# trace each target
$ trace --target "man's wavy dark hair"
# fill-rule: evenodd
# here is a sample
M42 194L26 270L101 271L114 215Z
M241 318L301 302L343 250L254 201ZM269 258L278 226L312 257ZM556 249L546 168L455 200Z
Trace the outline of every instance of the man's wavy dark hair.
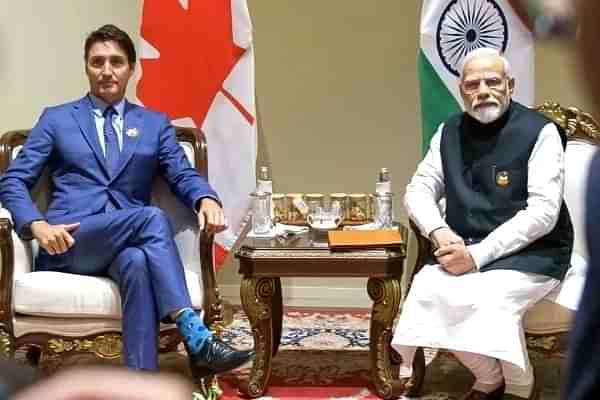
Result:
M117 43L122 50L126 53L129 63L133 66L136 62L136 53L134 44L130 37L126 32L111 24L107 24L90 33L86 39L84 49L84 60L87 61L90 49L95 43L102 42L113 41Z

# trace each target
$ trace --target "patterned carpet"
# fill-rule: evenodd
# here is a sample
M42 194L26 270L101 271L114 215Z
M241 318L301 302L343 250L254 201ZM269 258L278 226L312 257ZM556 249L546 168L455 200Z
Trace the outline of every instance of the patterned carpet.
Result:
M369 400L378 398L371 392L368 351L369 310L327 309L302 309L294 308L285 310L281 344L279 352L273 361L271 384L267 393L261 400ZM444 352L439 355L431 350L426 352L428 365L424 392L419 400L442 400L457 399L469 390L473 379L470 373L453 358ZM543 385L541 400L559 400L561 359L548 358L540 354L532 354L532 360ZM225 332L225 340L239 348L253 347L253 340L247 318L241 310L235 308L233 322ZM248 365L219 378L224 391L223 400L241 399L237 389L240 381L246 379L250 369ZM170 354L161 356L161 370L188 376L187 358L182 350L181 354ZM89 356L83 356L70 360L69 365L90 363Z
M368 333L370 312L366 310L335 310L287 309L284 316L282 340L279 352L274 359L271 384L265 400L316 400L320 399L337 400L365 400L378 398L371 392L368 353ZM468 391L473 380L471 374L452 357L444 353L436 357L436 351L427 351L427 358L429 363L424 394L418 399L437 400L456 399ZM532 357L537 373L544 383L541 400L559 400L560 359L550 359L535 353ZM225 339L239 348L252 346L251 332L244 313L236 309L233 324L229 326ZM244 368L222 377L221 382L226 394L222 397L227 400L241 398L237 392L238 381L245 378L250 368Z

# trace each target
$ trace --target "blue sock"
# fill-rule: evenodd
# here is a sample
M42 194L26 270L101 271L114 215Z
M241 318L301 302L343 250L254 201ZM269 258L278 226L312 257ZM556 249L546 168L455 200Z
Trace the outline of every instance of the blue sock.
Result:
M177 327L183 337L189 351L193 354L195 354L199 352L207 338L212 335L198 315L190 308L186 308L176 317L175 322Z

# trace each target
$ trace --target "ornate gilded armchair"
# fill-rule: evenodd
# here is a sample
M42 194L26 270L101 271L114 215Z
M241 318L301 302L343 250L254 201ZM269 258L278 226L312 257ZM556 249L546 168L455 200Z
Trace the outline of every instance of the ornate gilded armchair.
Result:
M588 168L593 155L600 145L600 126L591 115L573 107L565 108L556 103L547 102L536 108L565 130L568 140L565 156L565 189L564 198L570 213L574 230L574 252L584 265L588 255L585 242L584 209L585 187ZM528 348L544 355L564 357L566 352L567 335L571 325L574 312L570 309L559 304L562 291L571 289L575 286L582 285L585 270L571 267L564 282L528 311L524 317L523 323L526 334ZM418 247L417 257L410 281L411 282L417 272L421 269L432 250L432 246L429 240L421 235L415 224L411 221L410 225L417 239ZM571 307L575 308L576 304L571 300Z
M121 356L121 301L117 285L107 278L86 276L47 271L33 272L32 265L37 249L36 241L23 241L16 236L7 210L1 209L0 217L0 356L13 358L18 351L27 357L28 361L39 366L44 372L49 373L58 367L64 358L83 353L90 353L102 359L115 359ZM203 310L206 324L218 331L222 325L222 309L213 266L213 236L205 236L198 230L195 215L178 201L163 180L158 177L153 188L153 203L164 210L170 217L175 233L175 240L186 269L186 279L194 308ZM207 176L207 151L205 137L198 129L176 128L178 140L191 162L203 176ZM0 173L6 169L27 138L28 131L12 131L0 137ZM161 325L160 344L162 352L175 351L181 339L174 325ZM43 174L31 195L42 212L46 208L50 182L47 174Z

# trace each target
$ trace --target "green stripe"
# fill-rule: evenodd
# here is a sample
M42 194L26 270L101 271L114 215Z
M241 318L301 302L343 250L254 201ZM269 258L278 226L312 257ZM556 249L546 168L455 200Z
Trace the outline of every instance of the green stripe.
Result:
M461 111L461 107L448 89L431 64L421 49L419 52L417 65L420 84L422 123L422 151L424 155L428 149L429 143L432 137L441 123L445 121L448 117Z

